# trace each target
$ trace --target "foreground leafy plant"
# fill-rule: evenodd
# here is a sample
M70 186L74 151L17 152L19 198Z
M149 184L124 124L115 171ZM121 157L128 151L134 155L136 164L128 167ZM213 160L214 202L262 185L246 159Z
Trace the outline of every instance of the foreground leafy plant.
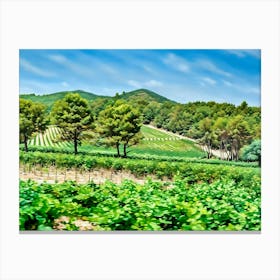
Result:
M20 181L20 230L47 230L51 228L57 230L168 230L261 230L260 185L243 186L242 182L238 184L231 180L222 180L210 184L204 183L191 185L185 180L175 180L173 184L169 185L148 180L143 186L130 181L124 181L120 186L108 181L100 186L92 183L81 185L69 181L61 184L40 184L30 181Z

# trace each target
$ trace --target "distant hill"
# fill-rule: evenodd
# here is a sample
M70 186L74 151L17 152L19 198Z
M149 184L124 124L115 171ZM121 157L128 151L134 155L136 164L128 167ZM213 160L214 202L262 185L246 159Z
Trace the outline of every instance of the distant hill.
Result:
M71 91L66 91L58 92L50 94L41 95L29 94L21 94L20 97L21 98L27 99L35 102L39 102L45 104L48 109L49 110L57 100L59 100L65 97L69 92L73 93L77 93L81 95L81 96L89 101L92 101L98 98L108 98L108 96L104 96L98 95L88 92L80 90L75 90Z
M81 90L75 90L71 91L65 91L42 95L28 94L21 94L20 97L26 99L31 100L35 102L39 102L45 104L48 110L50 110L54 103L58 100L64 98L64 96L70 92L73 93L77 93L90 102L94 100L102 98L103 99L110 99L114 98L110 96L99 95L88 92ZM146 102L147 101L150 101L148 102L155 101L161 103L162 103L166 101L175 102L168 99L152 91L145 89L140 89L133 91L129 92L125 92L119 95L119 98L131 101L135 100L135 101L140 98L144 98Z
M156 93L147 89L139 89L130 92L126 92L120 95L120 98L123 99L130 100L134 99L143 98L147 101L155 101L161 103L165 102L167 101L176 103L175 101L171 101L171 100Z

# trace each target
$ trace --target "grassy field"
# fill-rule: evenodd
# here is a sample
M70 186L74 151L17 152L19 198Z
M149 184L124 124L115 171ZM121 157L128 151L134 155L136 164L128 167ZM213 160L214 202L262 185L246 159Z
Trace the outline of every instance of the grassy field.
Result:
M143 125L141 129L143 136L143 140L137 145L129 148L129 154L132 155L139 155L137 154L146 155L166 156L175 157L180 157L199 158L204 157L205 153L202 151L192 142L169 134ZM73 144L71 142L61 141L59 140L59 136L61 131L58 127L54 126L49 126L47 130L43 133L38 134L37 136L30 140L28 144L31 146L54 147L57 148L73 148ZM90 144L84 141L80 147L79 146L79 151L87 152L88 151L105 152L114 153L116 152L114 148L106 147L98 147Z

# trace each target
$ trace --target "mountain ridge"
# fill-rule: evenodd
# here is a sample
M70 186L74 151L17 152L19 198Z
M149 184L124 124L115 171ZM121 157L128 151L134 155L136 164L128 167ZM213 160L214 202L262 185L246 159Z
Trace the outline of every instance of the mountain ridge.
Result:
M71 93L77 93L81 95L81 97L86 99L91 102L97 99L112 99L116 96L110 96L100 95L85 91L78 89L79 90L66 91L62 91L48 94L38 95L34 93L28 94L19 94L20 98L31 100L35 102L40 102L46 105L49 110L56 101L62 99L66 94ZM128 100L136 100L139 98L143 98L147 99L152 102L153 101L160 103L167 102L178 103L158 94L150 90L141 88L143 89L139 89L127 92L124 92L120 94L117 94L118 98Z

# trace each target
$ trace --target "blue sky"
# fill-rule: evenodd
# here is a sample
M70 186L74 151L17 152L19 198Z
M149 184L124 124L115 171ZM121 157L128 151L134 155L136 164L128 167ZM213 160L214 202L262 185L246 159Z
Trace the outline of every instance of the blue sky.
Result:
M260 79L261 63L260 50L180 50L164 49L162 50L20 50L20 93L48 94L60 91L69 91L79 89L102 95L113 95L117 92L129 91L141 88L146 88L170 99L183 103L194 101L206 101L227 102L239 105L244 99L250 106L260 106Z

